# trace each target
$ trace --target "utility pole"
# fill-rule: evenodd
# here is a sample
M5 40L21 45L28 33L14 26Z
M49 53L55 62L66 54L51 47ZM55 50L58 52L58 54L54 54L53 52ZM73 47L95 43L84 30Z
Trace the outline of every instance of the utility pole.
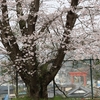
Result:
M53 86L54 96L55 98L55 80L53 78Z
M91 84L91 88L92 100L93 98L93 85L92 72L92 59L90 59L90 74Z
M9 100L10 92L10 85L8 81L8 98Z
M16 78L15 76L16 84L16 97L18 97L18 72L16 70Z

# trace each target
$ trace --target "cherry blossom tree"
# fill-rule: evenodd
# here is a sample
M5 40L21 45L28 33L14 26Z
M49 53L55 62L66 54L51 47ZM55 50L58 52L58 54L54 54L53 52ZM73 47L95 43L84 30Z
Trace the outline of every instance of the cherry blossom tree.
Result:
M81 55L85 54L90 56L94 51L95 46L96 47L98 52L98 47L99 46L95 45L98 39L99 42L98 26L93 26L96 24L94 24L98 18L98 11L100 8L99 6L100 2L97 0L97 2L93 3L94 1L77 0L70 0L72 1L66 0L62 1L58 0L57 1L60 7L55 6L54 9L51 5L52 10L48 8L50 7L48 2L54 2L56 1L36 0L5 0L1 0L0 2L1 8L0 23L1 37L1 41L6 51L6 53L9 57L13 63L13 68L18 72L22 79L25 83L30 97L34 100L44 99L47 100L48 96L47 95L47 87L49 83L53 80L58 71L59 71L66 56L66 54L69 58L71 52L71 57L76 57L76 59L82 57ZM91 52L89 51L91 46L92 47ZM95 41L94 35L95 33L96 39ZM97 14L97 18L95 15ZM98 24L99 26L99 22L98 20Z

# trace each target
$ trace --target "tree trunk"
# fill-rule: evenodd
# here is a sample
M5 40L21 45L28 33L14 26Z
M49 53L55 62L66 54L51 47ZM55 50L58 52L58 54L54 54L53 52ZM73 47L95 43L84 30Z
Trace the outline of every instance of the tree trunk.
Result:
M47 87L48 86L40 84L41 90L40 88L39 94L40 98L45 99L43 100L48 100L48 96Z
M31 96L31 100L42 100L40 99L44 100L48 100L48 97L47 86L40 83L37 83L37 87L33 87L27 86L29 87L28 91L29 95L30 98Z

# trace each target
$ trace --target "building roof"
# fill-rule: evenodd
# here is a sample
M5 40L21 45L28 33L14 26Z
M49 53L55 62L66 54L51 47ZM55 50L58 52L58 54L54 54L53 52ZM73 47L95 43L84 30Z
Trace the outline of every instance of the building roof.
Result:
M69 97L87 97L88 94L90 94L90 92L87 88L81 87L76 87L76 88L70 91L67 95Z

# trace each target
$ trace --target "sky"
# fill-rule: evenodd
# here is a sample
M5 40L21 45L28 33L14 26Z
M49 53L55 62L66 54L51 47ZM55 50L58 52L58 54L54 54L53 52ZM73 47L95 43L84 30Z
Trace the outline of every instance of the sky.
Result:
M64 7L69 7L70 5L67 0L62 0L64 1L60 0L45 0L45 2L43 4L43 9L45 10L49 13L53 13L55 10L60 9Z

